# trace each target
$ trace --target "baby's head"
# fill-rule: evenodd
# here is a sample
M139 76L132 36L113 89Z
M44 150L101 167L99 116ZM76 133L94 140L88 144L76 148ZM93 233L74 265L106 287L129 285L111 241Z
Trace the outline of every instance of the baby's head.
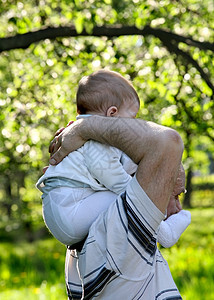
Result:
M115 117L125 117L134 118L139 110L139 98L136 92L131 83L119 74L119 73L107 70L100 70L95 72L88 76L84 77L80 80L76 97L77 106L77 110L78 114L95 114L104 116Z

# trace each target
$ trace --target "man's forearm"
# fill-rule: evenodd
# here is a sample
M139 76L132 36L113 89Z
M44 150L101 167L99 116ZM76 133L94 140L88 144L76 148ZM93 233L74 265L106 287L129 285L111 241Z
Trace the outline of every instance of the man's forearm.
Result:
M163 126L158 125L154 123L138 119L120 118L111 118L96 116L91 117L83 120L78 127L78 132L84 140L92 139L97 141L101 143L105 143L118 148L127 154L135 163L139 163L142 159L143 155L149 151L157 150L157 147L162 147L164 143L166 132L170 131L175 132L170 129Z
M135 162L139 162L140 158L138 156L138 151L134 151L134 148L136 148L141 137L143 129L139 122L141 120L136 120L120 118L110 118L104 117L94 116L89 118L83 120L83 121L79 127L79 132L83 139L89 140L90 139L116 147L120 149L131 157ZM141 134L138 133L141 131Z

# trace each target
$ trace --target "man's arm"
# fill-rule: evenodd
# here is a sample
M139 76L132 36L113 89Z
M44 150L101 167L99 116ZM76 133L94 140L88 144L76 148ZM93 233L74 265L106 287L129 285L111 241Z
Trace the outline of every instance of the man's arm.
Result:
M84 144L87 140L92 139L102 143L109 144L120 149L128 155L138 166L136 176L139 183L144 190L157 207L164 213L167 207L177 176L183 150L183 143L178 133L172 129L149 122L138 119L120 118L110 118L97 116L93 116L86 119L79 120L68 127L58 136L54 139L49 148L53 154L50 161L51 164L57 163L63 159L67 154L75 150Z

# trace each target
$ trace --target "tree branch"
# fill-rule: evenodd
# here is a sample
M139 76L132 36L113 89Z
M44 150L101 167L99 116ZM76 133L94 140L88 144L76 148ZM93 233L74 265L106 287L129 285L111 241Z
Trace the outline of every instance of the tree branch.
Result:
M33 43L38 42L45 39L54 39L58 37L70 37L87 36L102 37L100 36L115 37L129 35L142 35L144 36L153 35L161 39L164 37L172 41L181 42L185 43L188 45L196 47L200 49L209 50L214 51L214 43L204 42L200 42L195 40L190 37L181 36L171 32L158 28L153 28L147 25L143 29L139 29L134 26L125 26L117 25L113 27L103 26L99 27L95 26L90 34L85 29L80 33L76 32L75 26L70 26L48 27L33 32L29 32L24 34L18 34L14 36L5 38L0 38L0 53L3 51L7 51L20 48L25 49L29 47Z
M203 79L205 81L212 91L212 95L214 95L214 86L210 80L209 76L205 73L201 66L199 65L197 61L193 59L191 55L189 53L182 50L178 48L178 46L173 43L164 36L165 37L159 37L162 41L164 45L169 51L169 52L174 53L179 56L183 57L187 62L195 67L201 75L201 76Z
M182 42L190 46L196 47L202 50L209 50L214 51L214 43L206 42L200 42L195 40L190 37L187 37L170 32L166 30L157 28L153 28L149 27L148 31L153 35L161 39L162 38L166 38L171 41L181 42Z
M108 27L104 26L100 27L96 26L94 27L92 32L88 33L85 29L80 33L76 32L75 26L60 26L58 27L50 27L38 30L39 31L30 32L23 34L18 34L12 37L4 38L0 38L0 52L20 48L24 49L29 47L33 43L38 42L42 40L49 39L54 39L58 37L69 37L90 36L99 37L104 36L111 37L115 37L123 35L138 35L142 34L142 31L133 26L122 26Z
M141 35L145 36L152 35L160 39L169 51L183 57L197 69L200 73L203 78L214 93L214 87L208 76L199 65L191 56L190 54L186 52L179 49L177 45L180 42L186 43L188 45L200 48L201 49L214 51L214 43L204 42L200 42L195 40L190 37L181 36L163 29L157 28L153 28L147 25L143 29L139 29L134 26L126 26L118 25L113 27L103 26L99 27L95 26L90 34L85 29L80 33L76 32L75 26L54 27L50 27L39 30L34 32L30 32L23 34L18 34L12 37L0 38L0 53L3 51L7 51L20 48L25 49L29 47L33 43L38 42L42 40L49 39L54 39L58 37L67 37L90 36L99 37L103 36L110 37L114 37L132 35Z

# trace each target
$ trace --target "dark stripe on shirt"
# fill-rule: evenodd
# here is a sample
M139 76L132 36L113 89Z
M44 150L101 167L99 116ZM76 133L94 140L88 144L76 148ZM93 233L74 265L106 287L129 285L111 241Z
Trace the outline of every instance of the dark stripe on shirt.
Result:
M108 249L106 249L106 250L108 254L111 259L111 260L116 268L119 273L122 274L115 261L112 255ZM112 268L110 261L110 259L107 258L110 265Z
M116 273L115 271L109 270L105 268L103 268L96 278L95 278L89 282L84 285L84 300L88 300L92 298L95 294L99 292L109 283L112 278Z
M162 300L182 300L182 298L179 294L179 296L174 296L165 298Z
M127 234L128 233L128 229L125 223L124 222L123 218L122 217L119 205L118 200L116 202L118 214L120 218L122 226L123 226L126 233ZM124 208L124 204L123 207L124 211L125 209Z
M154 276L154 274L152 274L150 278L149 278L147 283L146 281L146 285L145 283L142 288L141 288L133 299L134 300L136 297L136 300L138 300L142 299L142 297L146 290L148 286L152 280ZM142 293L139 295L137 294Z
M138 213L140 215L140 219L141 217L150 229L151 227L152 232L156 232L155 231L153 228L147 221L139 210L136 206L132 199L130 198L128 194L126 194L126 196L129 200L130 203L131 201L133 208L134 206L134 208Z
M141 251L134 245L130 239L128 239L129 244L130 244L139 255L145 262L146 260L146 263L152 266L153 265L153 261L149 261L146 257L142 255Z
M166 293L174 292L178 292L179 293L177 289L173 288L174 289L169 289L161 291L158 295L156 295L155 299L157 300L160 296ZM162 299L165 300L180 300L180 299L182 300L182 297L180 295L176 295L174 296L170 296Z
M129 243L135 250L140 256L141 258L147 262L147 264L152 265L154 264L147 259L147 258L142 255L142 251L136 247L133 243L128 237L127 235L127 241L129 242ZM119 218L120 216L121 223L124 228L124 229L126 233L127 234L128 234L128 229L122 218L122 217L119 205L118 200L116 202ZM122 203L124 211L125 211L125 209L123 203Z
M126 199L126 192L124 192L121 196L128 221L128 227L130 231L138 242L144 248L146 252L153 256L155 254L156 248L156 240L153 236L152 234L145 226L141 221L127 202Z
M103 269L103 267L105 264L104 262L101 266L95 269L91 272L84 276L84 279L90 276L94 273L101 269Z
M67 284L66 285L67 293L69 300L80 300L82 297L82 292L74 291L76 290L71 290Z

